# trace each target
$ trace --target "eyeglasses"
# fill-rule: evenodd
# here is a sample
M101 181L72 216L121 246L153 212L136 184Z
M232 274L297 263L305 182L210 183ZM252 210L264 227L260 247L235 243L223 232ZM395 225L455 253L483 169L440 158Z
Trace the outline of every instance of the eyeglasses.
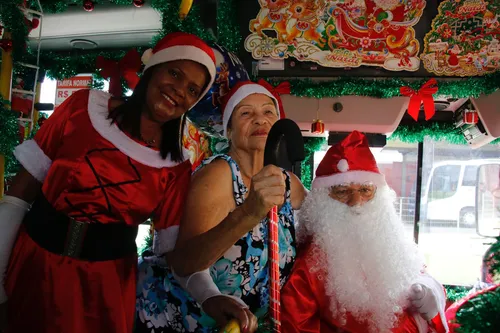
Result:
M357 191L361 197L367 201L372 199L376 192L376 186L370 183L368 184L353 184L339 185L331 187L330 194L333 198L341 201L345 201L352 197Z

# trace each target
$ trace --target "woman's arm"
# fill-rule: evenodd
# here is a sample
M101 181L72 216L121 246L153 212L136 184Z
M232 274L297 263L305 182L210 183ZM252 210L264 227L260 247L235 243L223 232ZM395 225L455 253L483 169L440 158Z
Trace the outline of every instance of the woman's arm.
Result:
M308 192L299 179L295 174L291 173L290 172L291 188L291 198L292 208L296 210L299 210L301 206L303 201L307 195Z
M233 186L230 167L224 160L212 162L193 177L189 194L186 203L177 243L173 251L167 254L167 260L178 276L186 276L208 268L217 260L238 240L262 220L273 205L279 205L283 203L283 196L285 187L283 173L278 167L268 166L263 169L253 178L248 197L242 205L236 208L233 193Z
M12 196L16 197L29 203L33 202L41 190L42 183L40 182L27 171L23 167L22 166L20 170L14 178L12 183L9 188L6 194Z
M185 211L181 221L179 234L176 245L173 251L167 254L167 260L178 276L186 276L207 268L222 256L224 252L261 220L248 214L242 206L235 209L235 203L233 195L233 185L230 167L223 159L213 162L202 169L193 178L185 207Z

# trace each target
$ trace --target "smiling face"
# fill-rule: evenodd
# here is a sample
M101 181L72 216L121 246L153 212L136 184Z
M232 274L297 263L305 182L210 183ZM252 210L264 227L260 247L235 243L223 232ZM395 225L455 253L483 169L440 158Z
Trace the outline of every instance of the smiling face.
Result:
M251 150L264 150L267 137L272 125L279 119L276 107L272 99L264 94L252 94L243 99L235 108L232 114L229 128L228 129L228 135L233 146L240 149Z
M170 120L178 118L188 111L200 98L209 79L209 75L207 69L202 65L196 62L189 60L177 60L157 65L155 68L147 88L145 112L150 120L160 123L164 123Z

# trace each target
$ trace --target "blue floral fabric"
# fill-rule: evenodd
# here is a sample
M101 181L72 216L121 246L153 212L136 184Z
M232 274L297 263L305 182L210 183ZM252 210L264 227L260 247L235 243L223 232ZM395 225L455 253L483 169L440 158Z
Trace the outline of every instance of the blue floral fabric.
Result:
M161 265L157 259L144 257L139 260L139 275L136 306L136 332L158 333L163 332L215 332L215 322L203 312L199 304L179 285L166 265ZM239 297L247 304L252 312L258 317L264 316L268 312L269 298L268 287L269 283L268 266L268 219L266 218L233 245L210 269L211 276L222 293ZM296 248L294 216L290 200L290 181L287 173L287 182L286 201L279 211L279 234L281 286L285 283L291 271L296 255ZM217 159L222 159L228 162L232 170L234 198L237 206L243 204L247 188L243 182L239 168L235 161L227 155L216 155L204 161L197 170Z

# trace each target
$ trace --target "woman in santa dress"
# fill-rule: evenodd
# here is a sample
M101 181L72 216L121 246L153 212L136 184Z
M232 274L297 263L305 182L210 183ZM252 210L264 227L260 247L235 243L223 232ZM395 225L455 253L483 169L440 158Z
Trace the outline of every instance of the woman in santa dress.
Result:
M184 33L173 33L160 40L153 50L148 51L143 58L145 65L144 73L132 96L124 102L100 91L82 90L75 93L62 104L44 124L34 137L16 148L15 155L23 167L0 205L0 311L8 311L6 332L26 332L117 333L132 332L134 318L137 253L135 242L138 225L153 215L156 227L168 230L178 225L191 172L190 162L184 158L180 142L184 114L197 103L212 85L215 75L215 57L211 48L195 36Z

